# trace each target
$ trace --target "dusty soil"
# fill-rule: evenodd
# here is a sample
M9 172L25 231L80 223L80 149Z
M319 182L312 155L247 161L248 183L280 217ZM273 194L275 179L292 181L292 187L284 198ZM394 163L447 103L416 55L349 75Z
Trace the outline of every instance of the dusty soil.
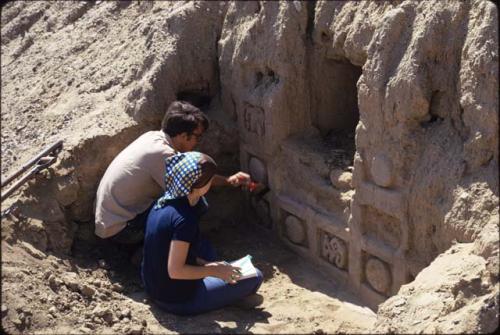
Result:
M490 332L498 326L499 302L498 48L498 8L490 1L284 1L184 2L150 1L13 1L1 8L1 173L7 176L47 145L63 138L65 146L56 165L12 197L26 219L2 219L2 326L9 332L69 333L214 332L363 332ZM273 195L283 194L342 219L348 228L350 284L360 287L366 275L361 251L378 257L374 250L362 250L370 232L388 233L381 218L398 215L399 234L373 234L378 242L399 245L397 262L387 257L399 290L379 306L377 321L329 276L323 276L269 235L212 221L220 230L211 234L225 257L234 258L251 253L267 276L261 291L265 298L261 309L246 311L233 307L195 318L175 318L147 304L136 271L128 264L130 250L117 250L97 241L93 231L92 205L99 180L112 159L142 132L158 128L166 107L175 99L189 96L206 99L211 128L200 150L213 156L226 173L243 167L249 154L266 162ZM224 207L210 214L226 218L244 214L238 193L218 193L216 199ZM352 167L352 189L347 196L332 187L330 169ZM301 150L312 162L290 164L287 158ZM285 151L293 134L299 136L300 142ZM282 210L271 203L274 214ZM307 224L315 228L314 216Z
M271 237L259 228L247 224L225 223L206 232L223 259L235 259L249 253L253 256L257 267L263 271L265 279L259 292L264 298L262 305L252 309L233 306L194 317L178 317L162 311L150 302L142 288L138 270L129 263L130 254L134 251L103 243L92 245L77 240L73 249L74 258L60 257L39 251L26 242L12 244L2 241L2 325L7 333L38 333L43 334L66 333L125 333L130 334L189 333L368 333L374 324L375 313L362 305L347 290L319 272L312 266L284 247L278 239Z

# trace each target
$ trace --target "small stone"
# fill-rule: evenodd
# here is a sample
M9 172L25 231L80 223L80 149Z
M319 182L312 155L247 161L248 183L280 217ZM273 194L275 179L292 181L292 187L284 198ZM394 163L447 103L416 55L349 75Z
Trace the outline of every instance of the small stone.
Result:
M84 296L88 297L92 297L95 293L95 289L90 286L86 284L83 284L81 287L81 292Z
M98 306L93 309L92 313L97 316L100 317L109 324L113 323L113 322L115 318L113 313L109 307L104 307Z
M18 327L22 325L23 323L21 319L20 319L17 315L12 318L11 319L12 323Z
M49 308L48 312L51 314L55 314L57 311L57 310L55 306L51 306L53 307Z
M143 327L139 325L132 325L128 330L126 333L128 335L141 335L143 332Z
M330 180L333 186L341 190L348 190L352 189L352 173L347 171L345 171L338 169L333 169L330 173Z
M95 330L95 325L91 322L86 322L84 325L85 327L93 330L94 328Z
M105 314L110 310L108 309L98 305L92 311L92 315L99 316L101 316Z
M51 274L48 279L50 287L54 290L56 290L62 283L60 279L55 276L56 275Z
M79 328L79 331L82 333L91 333L92 331L93 330L84 326L83 326Z
M109 268L107 263L104 259L100 259L98 262L99 266L100 267L104 269L108 269Z
M122 318L128 318L126 317L130 318L131 314L131 312L129 308L124 308L126 309L122 310L120 314Z
M403 299L399 299L394 302L394 306L398 307L402 306L406 304L406 301Z
M68 272L64 274L63 273L62 279L64 283L67 287L73 291L77 291L79 288L79 277L76 273L72 272Z
M123 287L122 285L118 283L114 283L111 288L112 288L113 291L117 292L121 292L123 291Z
M20 245L26 252L35 258L39 259L43 259L46 258L46 254L40 251L34 247L30 244L26 242L21 242Z

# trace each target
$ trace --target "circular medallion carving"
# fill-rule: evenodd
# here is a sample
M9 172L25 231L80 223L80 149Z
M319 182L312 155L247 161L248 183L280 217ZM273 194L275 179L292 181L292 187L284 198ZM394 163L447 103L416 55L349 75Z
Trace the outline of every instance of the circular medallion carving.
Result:
M389 268L386 264L377 258L373 257L367 260L365 272L367 281L373 289L383 294L388 294L391 284L391 276Z
M289 240L294 243L299 244L303 243L305 239L306 235L304 227L300 220L294 216L290 215L285 219L285 221L286 235Z
M249 169L252 179L258 182L265 184L267 184L267 171L265 166L263 162L259 159L255 157L251 157L249 161Z
M392 169L392 163L384 154L380 154L373 157L371 165L371 173L373 180L378 186L387 187L391 186L393 180Z

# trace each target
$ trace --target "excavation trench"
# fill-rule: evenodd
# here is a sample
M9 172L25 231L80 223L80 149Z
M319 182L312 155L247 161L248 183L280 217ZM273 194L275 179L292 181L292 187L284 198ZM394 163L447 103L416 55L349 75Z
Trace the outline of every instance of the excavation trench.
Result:
M99 238L94 234L93 205L99 181L110 162L123 148L145 131L159 128L160 122L144 122L118 131L115 135L103 136L84 142L62 155L59 165L30 184L14 207L18 208L6 220L10 234L7 241L38 257L38 251L48 256L49 264L39 265L45 272L51 290L69 298L75 292L82 294L81 304L91 306L126 299L147 303L140 277L140 268L131 263L137 264L140 246L123 246ZM333 305L340 310L345 322L357 322L344 329L361 330L374 324L374 313L363 307L363 302L350 292L340 276L332 282L328 266L348 267L345 259L336 262L332 255L320 252L320 264L303 259L297 260L294 251L300 254L306 246L314 247L308 240L305 223L300 212L291 215L286 207L280 207L277 218L273 213L276 209L276 189L270 183L268 165L272 161L264 161L257 155L244 151L247 145L240 143L236 123L225 120L219 97L196 87L176 93L176 98L189 101L201 108L211 120L210 128L198 149L213 156L219 165L219 173L228 175L242 168L252 174L253 178L271 186L270 195L256 196L238 189L227 188L213 189L208 196L211 209L201 223L201 230L214 244L221 259L236 259L250 253L266 278L263 293L269 303L290 308L283 294L299 305L311 301L314 291L322 295L316 304ZM349 210L348 200L341 199L342 192L352 192L350 183L331 176L332 169L342 173L353 174L354 128L359 118L356 100L356 73L348 63L334 63L326 73L321 87L330 80L348 73L349 83L343 86L349 93L336 98L343 100L337 109L330 109L333 99L328 91L314 91L314 111L310 116L319 132L311 138L304 137L306 127L284 141L283 154L278 158L289 160L289 170L277 177L285 179L279 192L303 196L306 203L325 190L321 183L334 183L328 195L334 197L333 204L324 196L317 204L341 217ZM270 314L259 309L246 316L236 318L237 322L272 318ZM65 283L65 273L78 273L83 278L73 285ZM108 282L114 293L99 293L99 286L99 281ZM323 316L311 316L323 324L332 323L325 319L328 314L326 309ZM313 163L304 171L304 159L308 159ZM84 296L89 289L96 292L92 297ZM6 253L8 259L16 253L9 249ZM201 316L200 325L209 321ZM156 319L160 319L161 312L155 311ZM302 176L305 180L289 183ZM51 269L51 264L59 264L57 269ZM99 327L114 323L104 321ZM190 331L189 326L177 330ZM299 156L289 152L298 150ZM294 185L294 189L287 189L287 185ZM81 288L90 285L92 289ZM296 218L294 223L289 216Z
M78 8L60 3L14 2L2 8L2 125L2 163L11 168L59 135L66 143L58 162L2 205L2 210L12 205L10 214L2 218L2 325L9 332L72 333L205 333L218 332L299 333L372 332L375 320L374 312L379 305L377 329L386 332L472 332L497 327L498 311L498 239L498 166L498 112L496 48L497 9L485 0L473 4L348 2L146 2L102 2ZM198 149L214 157L223 176L242 169L271 189L258 197L235 188L212 189L208 197L211 208L200 224L203 232L208 236L224 260L251 254L265 276L262 307L249 311L232 306L196 318L195 323L160 311L144 294L138 269L130 263L138 247L121 247L94 235L94 200L99 181L115 156L142 133L159 128L166 107L176 99L188 100L201 107L212 122Z

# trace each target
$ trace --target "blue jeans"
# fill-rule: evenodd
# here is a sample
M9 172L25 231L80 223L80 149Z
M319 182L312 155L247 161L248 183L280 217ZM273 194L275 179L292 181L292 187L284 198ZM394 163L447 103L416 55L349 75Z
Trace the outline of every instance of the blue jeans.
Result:
M235 284L229 284L218 278L214 277L206 277L196 286L194 297L187 301L178 303L169 303L158 301L154 301L159 307L168 312L179 315L194 315L221 308L236 302L245 297L256 292L260 286L263 280L263 276L260 270L257 269L258 276L239 281ZM198 250L200 257L208 261L215 261L216 257L215 251L208 241L202 239Z

